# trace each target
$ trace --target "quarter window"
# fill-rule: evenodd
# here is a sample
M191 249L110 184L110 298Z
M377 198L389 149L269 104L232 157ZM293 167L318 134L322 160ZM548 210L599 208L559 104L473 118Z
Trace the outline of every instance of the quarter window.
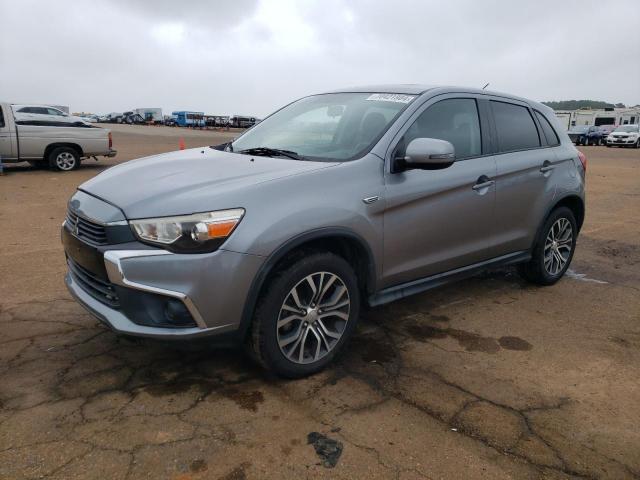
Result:
M555 131L550 123L544 115L538 111L534 111L537 118L545 136L547 141L547 145L552 146L560 145L560 141Z
M423 112L407 130L398 146L396 156L403 155L407 145L416 138L434 138L448 141L454 146L456 158L460 159L481 155L482 151L481 134L477 105L475 99L456 99L443 100L432 105Z
M0 107L0 128L5 127L5 123L4 119L3 110L1 106Z
M536 148L540 146L540 140L536 126L528 108L513 104L496 101L491 101L491 105L495 121L499 146L499 151L504 152Z

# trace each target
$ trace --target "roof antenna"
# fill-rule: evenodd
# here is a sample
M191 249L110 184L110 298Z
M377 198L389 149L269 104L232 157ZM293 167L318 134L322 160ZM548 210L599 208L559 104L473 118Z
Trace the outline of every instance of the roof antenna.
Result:
M482 90L485 90L487 86L489 86L490 83L486 83L482 88Z

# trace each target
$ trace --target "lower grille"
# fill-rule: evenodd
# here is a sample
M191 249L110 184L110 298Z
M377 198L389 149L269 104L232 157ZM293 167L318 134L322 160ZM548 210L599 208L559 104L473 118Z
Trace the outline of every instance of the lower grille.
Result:
M80 286L84 291L100 302L112 308L116 309L120 307L120 302L117 294L115 290L114 285L107 281L101 279L84 268L74 261L69 257L67 257L67 262L71 276Z

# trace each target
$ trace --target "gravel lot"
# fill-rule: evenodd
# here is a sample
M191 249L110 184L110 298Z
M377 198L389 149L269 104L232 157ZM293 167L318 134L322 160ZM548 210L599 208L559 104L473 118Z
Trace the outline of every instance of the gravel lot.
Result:
M0 367L0 478L112 479L131 478L176 479L332 478L359 479L640 478L640 150L582 147L589 160L587 214L570 274L554 287L540 288L524 284L510 269L494 272L365 312L348 352L329 371L302 381L285 381L269 377L237 351L215 350L203 345L181 346L119 338L99 324L71 299L63 284L65 265L59 234L68 199L77 185L113 164L141 156L177 149L180 135L189 148L226 141L234 132L203 132L157 127L113 126L117 158L92 162L69 174L40 171L23 164L7 167L0 181Z

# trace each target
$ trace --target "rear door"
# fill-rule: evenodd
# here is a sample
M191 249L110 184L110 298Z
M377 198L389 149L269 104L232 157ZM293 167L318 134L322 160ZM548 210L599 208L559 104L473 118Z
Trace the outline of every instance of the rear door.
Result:
M558 161L553 146L547 145L546 139L535 113L526 103L510 99L494 98L489 102L493 120L493 131L496 141L497 150L496 157L497 172L496 179L496 229L492 250L492 256L499 256L528 249L532 246L535 234L555 193L555 178Z
M412 117L394 139L388 152L385 183L384 250L382 288L437 274L482 261L488 258L488 245L493 232L495 193L493 182L496 170L494 157L488 153L488 128L484 115L480 115L481 102L476 95L441 95L426 102ZM456 161L449 167L437 170L407 170L394 173L390 167L392 158L402 157L409 142L416 138L436 138L450 141L455 147Z

